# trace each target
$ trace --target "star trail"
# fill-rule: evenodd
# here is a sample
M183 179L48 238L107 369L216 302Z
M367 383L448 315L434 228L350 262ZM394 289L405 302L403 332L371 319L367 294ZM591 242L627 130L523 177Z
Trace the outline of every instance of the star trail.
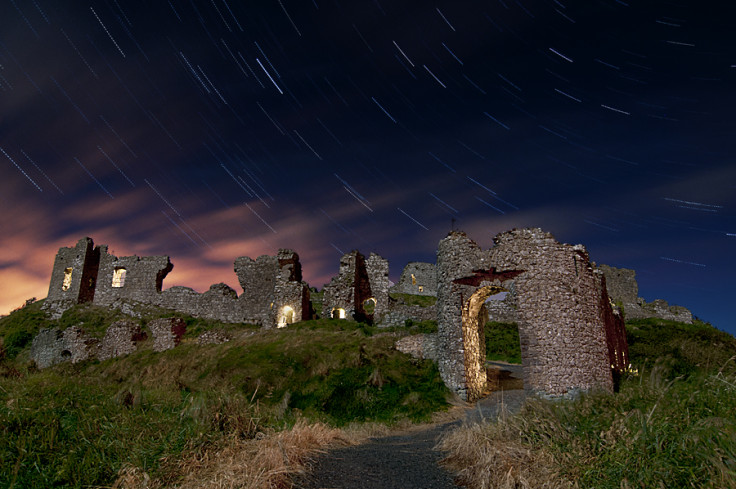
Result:
M585 244L595 262L636 269L641 296L688 307L697 316L736 334L730 303L736 271L736 173L733 113L736 106L736 40L725 12L693 0L630 2L608 0L438 1L331 0L242 2L219 0L19 2L0 1L0 313L6 313L32 296L45 297L55 252L85 236L110 245L118 255L170 255L175 267L163 286L186 285L201 291L222 280L240 291L231 267L235 257L275 253L282 246L299 252L306 281L319 288L336 272L342 251L377 252L389 260L394 281L407 261L433 261L437 243L454 225L487 249L496 233L517 227L541 227L563 242Z

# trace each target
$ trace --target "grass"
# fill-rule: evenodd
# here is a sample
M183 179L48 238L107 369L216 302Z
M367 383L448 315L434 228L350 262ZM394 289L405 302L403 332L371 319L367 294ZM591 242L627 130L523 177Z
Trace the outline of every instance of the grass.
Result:
M152 352L149 340L132 355L100 362L95 359L72 365L68 363L38 371L30 360L30 339L41 327L78 325L99 335L106 321L118 320L120 314L88 306L76 306L56 321L48 321L35 303L0 320L4 354L0 357L0 487L108 487L117 482L128 487L243 487L275 487L284 483L287 472L302 468L308 455L328 443L347 443L355 437L344 430L355 423L377 422L390 424L428 420L432 413L447 408L447 391L431 361L418 362L392 348L397 336L428 327L417 325L398 333L351 321L327 319L297 323L280 330L260 330L248 325L228 325L186 317L189 332L178 348L159 353ZM227 329L234 340L220 345L196 345L193 332L212 328ZM134 321L144 322L167 311L155 312Z
M422 307L429 307L435 305L437 301L437 296L431 296L417 295L401 293L390 293L389 296L392 299L400 303L408 306L412 306L414 305Z
M516 323L486 322L485 329L486 359L518 364L522 363L521 357L520 342L518 327Z
M632 363L637 367L622 382L618 394L588 393L571 402L559 402L536 399L528 401L520 413L502 418L497 422L460 428L443 439L439 447L448 452L445 463L456 471L461 482L471 488L504 487L594 488L675 487L736 488L736 339L704 323L689 325L658 320L644 320L627 324Z

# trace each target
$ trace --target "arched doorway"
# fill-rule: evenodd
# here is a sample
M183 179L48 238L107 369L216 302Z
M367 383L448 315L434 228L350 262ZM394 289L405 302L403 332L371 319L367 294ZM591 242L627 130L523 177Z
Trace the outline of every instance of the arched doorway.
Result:
M485 366L485 341L484 328L487 318L487 314L484 306L486 299L495 294L505 291L503 287L492 285L479 287L464 303L462 309L462 330L466 386L467 390L467 400L472 402L483 396L487 381Z
M293 308L287 305L281 309L280 316L279 320L277 324L280 329L294 322L294 312Z
M333 308L331 312L331 318L334 319L345 319L346 317L346 313L345 309L341 308Z

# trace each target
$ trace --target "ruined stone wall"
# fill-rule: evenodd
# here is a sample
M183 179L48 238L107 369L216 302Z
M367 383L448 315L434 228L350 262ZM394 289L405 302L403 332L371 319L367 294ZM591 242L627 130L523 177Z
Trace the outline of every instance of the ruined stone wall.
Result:
M377 322L389 311L389 261L374 253L371 253L365 263L370 289L371 296L376 302L373 314L374 321Z
M395 343L395 348L399 351L408 354L417 359L425 359L437 361L441 355L438 349L438 335L435 333L431 334L421 334L406 336L402 338Z
M59 328L42 328L39 332L33 339L31 346L31 357L34 361L39 369L47 368L54 365L69 360L61 354L65 349L63 338L63 334Z
M117 257L109 253L106 245L95 247L91 238L82 238L74 248L61 248L57 254L49 288L49 295L43 307L55 318L60 317L63 311L78 303L92 301L94 305L117 308L133 315L137 306L148 305L166 308L199 317L235 323L250 323L273 327L285 319L287 323L308 319L310 314L308 285L303 282L299 257L293 250L280 249L276 257L262 256L256 260L246 257L237 258L234 268L244 292L239 298L235 290L223 283L212 285L209 290L201 294L188 287L175 286L162 292L163 280L173 267L168 256L135 256Z
M416 305L396 304L392 303L389 311L383 315L377 325L380 327L396 327L405 326L407 319L418 322L428 320L437 320L437 304L425 307Z
M141 330L141 326L134 322L127 320L122 320L114 323L108 328L104 337L100 343L98 355L98 359L101 361L130 354L136 351L138 343L146 339L147 335Z
M556 396L597 388L613 390L605 327L601 312L602 302L599 279L591 266L587 252L582 245L559 244L550 234L538 229L521 229L499 234L494 239L495 246L491 250L491 261L498 270L524 270L513 280L518 307L525 390Z
M329 284L325 285L323 289L323 312L322 317L331 318L333 309L344 309L346 318L352 319L355 314L358 310L356 299L359 276L358 268L362 263L364 266L364 257L356 250L342 256L340 260L338 275L332 278ZM363 275L368 276L363 270Z
M640 298L637 306L631 306L624 311L627 318L636 319L653 317L662 319L675 321L692 324L693 318L691 311L682 306L670 305L664 299L657 299L649 303Z
M480 385L485 383L483 366L480 358L485 352L485 348L480 349L480 338L479 331L463 327L463 308L476 289L474 286L455 283L456 279L473 275L473 271L483 267L488 268L490 264L487 255L463 232L453 232L439 242L437 254L437 275L438 281L437 298L437 313L438 329L437 350L439 351L438 366L442 379L449 388L465 400L475 400L479 394ZM465 364L470 364L471 371L469 376ZM466 359L466 353L471 357Z
M417 262L410 262L404 268L397 284L391 288L391 292L419 295L437 296L437 272L436 267L433 263Z
M96 289L93 304L101 306L110 306L117 301L131 301L159 305L163 279L173 268L168 256L154 256L142 257L134 256L117 257L108 253L106 244L100 247L100 264ZM124 270L124 278L121 278L120 270Z
M76 304L92 301L94 297L100 257L99 248L95 248L92 239L86 237L79 240L75 247L66 247L60 248L56 256L51 276L48 295L43 307L54 318L60 317L63 311Z
M180 343L182 338L186 331L186 325L183 319L175 317L158 319L148 322L148 326L151 331L154 340L153 347L153 351L159 352L175 348Z
M238 299L236 291L222 282L211 286L208 290L201 294L188 287L175 286L165 290L156 298L158 306L198 317L234 323L256 323L256 318L247 315L242 303Z
M244 291L239 299L246 314L252 317L257 324L271 325L275 322L274 305L274 287L279 268L277 257L263 255L254 260L249 257L239 257L235 260L234 269L240 284Z
M612 300L623 305L625 319L634 319L658 318L691 324L693 319L691 311L681 306L670 306L666 301L659 299L649 303L638 296L638 284L635 278L636 272L629 269L617 268L602 264L597 266L605 276L607 291Z
M633 270L629 269L611 267L604 264L596 266L601 270L605 277L607 290L608 295L615 301L619 301L625 304L635 304L638 299L638 284L635 277L637 273Z
M298 254L292 250L281 249L276 256L261 256L254 260L248 257L240 257L236 259L234 268L244 292L239 299L243 313L252 322L268 327L275 327L309 318L309 289L307 284L303 282Z
M77 363L88 359L97 357L99 349L99 340L88 335L78 326L72 326L62 331L58 328L42 328L31 343L31 357L39 369L46 368L64 362Z
M484 359L482 327L485 299L501 290L513 290L517 308L525 390L546 395L558 396L595 388L612 389L612 379L602 305L600 279L595 275L584 247L558 243L550 234L538 229L521 229L499 234L494 239L495 246L486 252L463 233L453 232L439 243L437 264L438 282L439 369L445 383L464 399L475 400L485 386L485 371L481 372Z
M518 307L515 294L509 292L503 300L490 300L485 303L485 307L488 314L488 320L490 321L508 323L518 323L519 318Z
M604 324L610 364L611 368L619 372L623 372L629 366L629 355L624 318L622 313L618 306L613 303L608 294L606 286L606 278L600 270L595 270L600 296L600 302L599 313Z

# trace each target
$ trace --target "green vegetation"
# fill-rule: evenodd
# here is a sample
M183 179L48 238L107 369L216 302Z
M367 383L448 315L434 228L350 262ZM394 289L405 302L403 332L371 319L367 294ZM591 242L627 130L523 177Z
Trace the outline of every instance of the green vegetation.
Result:
M390 293L389 297L402 304L410 306L416 305L422 307L429 307L435 305L437 301L437 296L431 296L417 295L401 293Z
M627 321L627 340L632 364L640 368L652 369L656 364L664 364L670 377L682 376L686 377L696 373L711 372L722 367L729 369L736 367L732 359L736 354L736 341L734 337L706 323L696 320L691 324L687 324L655 318Z
M343 320L326 319L297 323L280 330L261 330L248 325L229 325L187 317L188 334L177 348L156 354L150 348L150 340L132 355L101 362L94 360L73 365L68 363L38 371L30 360L30 340L41 327L80 325L99 334L107 322L126 316L91 306L75 306L58 321L47 320L36 303L0 320L0 333L4 354L0 353L0 487L110 487L124 467L134 467L164 481L172 465L164 462L226 444L232 439L252 439L259 433L288 428L303 419L342 426L355 421L376 421L389 424L403 420L426 421L432 413L446 408L447 391L432 361L416 361L392 348L397 337L369 325ZM191 333L211 328L228 330L234 340L220 345L197 345ZM145 322L167 311L148 311L152 314L133 321ZM420 324L408 329L414 333L432 326Z
M590 393L581 395L573 401L552 401L537 399L528 401L520 413L480 427L458 430L444 441L444 448L450 451L447 463L463 473L464 482L470 487L513 486L523 480L531 487L572 487L606 489L646 487L736 488L736 339L700 321L692 325L653 319L630 322L627 326L632 368L623 378L618 394Z
M316 318L320 318L322 315L323 300L324 294L324 290L318 292L317 289L312 287L310 290L310 303L312 311L312 317Z
M520 341L518 327L516 323L507 323L488 321L485 326L486 359L511 363L521 363Z

